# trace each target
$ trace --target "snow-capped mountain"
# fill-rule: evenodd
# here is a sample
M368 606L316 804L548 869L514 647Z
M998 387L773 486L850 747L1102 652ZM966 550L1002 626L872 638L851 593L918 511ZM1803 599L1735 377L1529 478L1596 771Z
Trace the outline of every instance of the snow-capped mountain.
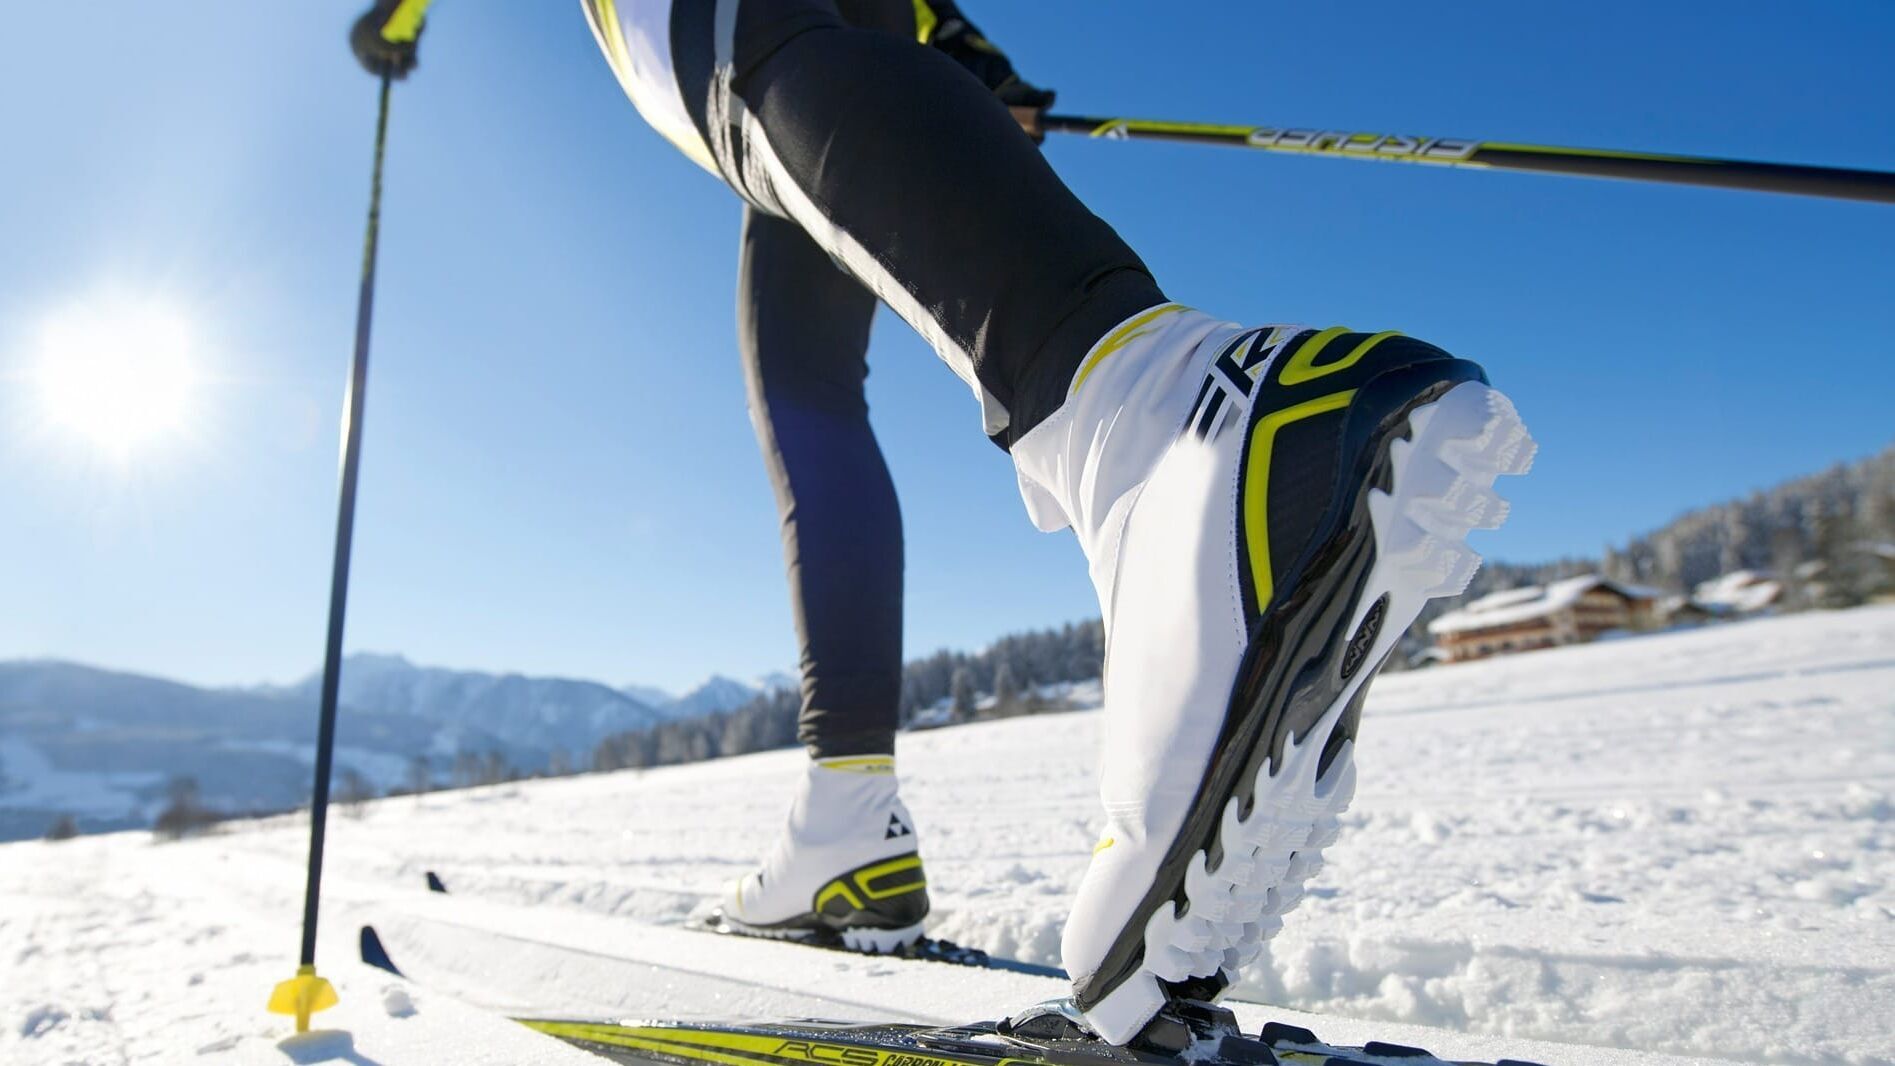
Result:
M656 709L663 710L676 701L677 697L667 690L654 686L638 684L630 684L619 687L618 691L636 701Z
M795 690L801 685L797 676L782 672L770 672L745 682L722 675L713 675L684 694L676 696L656 687L636 685L622 686L618 692L652 706L669 718L680 719L724 712L739 707L760 695L784 689Z
M771 692L779 690L800 690L801 680L799 675L791 672L773 671L752 679L750 683L758 692Z
M671 706L679 712L675 716L681 718L727 711L747 703L762 691L749 684L715 674L675 701Z
M359 653L345 658L340 690L340 703L354 709L409 715L446 727L487 733L513 749L587 751L605 735L651 726L671 716L618 690L593 681L558 678L540 678L419 666L398 655ZM319 694L320 673L286 690L313 702Z
M150 825L175 778L194 778L204 805L222 811L274 811L303 803L309 790L320 675L289 686L213 689L59 661L0 662L0 840L38 836L60 815L73 815L86 831ZM497 756L505 767L530 774L555 764L587 766L592 749L603 737L722 707L701 689L662 708L593 681L427 668L393 655L357 654L344 662L336 762L338 776L353 770L380 791L410 784L420 756L433 782L451 781L459 755ZM719 700L736 695L719 687Z
M282 809L302 802L309 788L316 719L314 699L286 691L199 688L162 679L55 661L0 662L0 840L39 835L57 815L72 814L86 830L146 825L165 802L168 782L181 777L195 778L204 804L225 811ZM515 766L534 766L497 736L475 727L449 727L406 713L353 708L338 721L337 772L355 770L382 789L404 782L415 754L432 754L442 765L457 751L502 751Z

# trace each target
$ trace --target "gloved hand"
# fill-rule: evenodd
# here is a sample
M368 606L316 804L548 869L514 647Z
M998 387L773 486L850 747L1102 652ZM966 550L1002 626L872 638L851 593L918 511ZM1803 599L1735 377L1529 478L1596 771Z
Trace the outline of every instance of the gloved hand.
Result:
M1035 86L1013 74L995 90L997 96L1011 108L1024 108L1043 112L1052 106L1056 98L1056 91Z
M425 22L419 15L427 5L413 0L375 0L373 6L354 23L350 35L351 48L364 69L373 75L402 79L418 65L418 39Z
M1036 86L1019 77L1007 56L987 39L948 2L935 5L941 19L933 26L927 42L961 64L992 90L1013 113L1016 119L1037 143L1044 138L1039 119L1055 100L1056 92Z
M1000 100L1007 105L1015 118L1036 144L1044 142L1045 133L1040 119L1054 102L1057 93L1053 90L1039 88L1019 78L1016 74L994 91Z

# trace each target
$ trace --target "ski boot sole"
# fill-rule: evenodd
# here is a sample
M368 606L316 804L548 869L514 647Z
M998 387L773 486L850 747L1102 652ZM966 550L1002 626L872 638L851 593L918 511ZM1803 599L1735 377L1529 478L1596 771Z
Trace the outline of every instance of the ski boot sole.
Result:
M710 931L782 941L803 943L866 954L898 954L926 940L922 923L888 929L864 927L841 929L817 926L753 926L731 917L720 910L712 913L704 921L704 927Z
M1464 592L1481 559L1465 542L1471 530L1499 528L1508 506L1492 489L1497 476L1525 474L1537 448L1510 401L1461 364L1473 378L1442 384L1405 409L1405 423L1380 434L1386 442L1351 506L1350 527L1369 526L1370 538L1339 536L1327 562L1360 559L1361 540L1373 543L1372 561L1346 600L1347 588L1308 590L1309 600L1276 613L1315 615L1323 624L1273 633L1267 619L1251 647L1288 643L1300 670L1263 693L1286 705L1301 695L1312 670L1332 671L1341 686L1312 726L1293 736L1278 716L1256 727L1254 742L1219 746L1207 784L1227 757L1244 761L1206 846L1187 854L1180 887L1146 921L1138 968L1083 1011L1091 1028L1112 1043L1127 1043L1168 1001L1213 997L1251 961L1302 897L1304 883L1321 869L1321 849L1334 841L1354 791L1353 740L1331 743L1343 721L1359 714L1368 683L1428 599ZM1322 599L1349 603L1348 614L1328 619ZM1249 653L1240 679L1256 674Z

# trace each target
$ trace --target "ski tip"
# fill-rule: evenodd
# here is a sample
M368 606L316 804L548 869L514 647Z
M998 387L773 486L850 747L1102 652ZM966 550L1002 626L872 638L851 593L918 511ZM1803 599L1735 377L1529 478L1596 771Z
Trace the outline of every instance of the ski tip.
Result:
M371 925L363 925L360 931L360 954L363 962L397 976L404 976L390 957L377 933Z
M425 871L426 883L428 890L435 893L447 894L448 890L444 883L436 873L432 871Z

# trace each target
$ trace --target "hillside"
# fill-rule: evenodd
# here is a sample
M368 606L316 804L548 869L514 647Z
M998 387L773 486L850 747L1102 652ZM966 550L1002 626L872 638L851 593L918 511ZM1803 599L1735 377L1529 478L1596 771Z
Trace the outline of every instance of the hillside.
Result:
M82 831L148 826L175 779L194 778L203 805L222 812L283 810L306 802L313 756L317 677L286 688L213 689L57 661L0 662L0 840L38 836L61 815L72 815ZM605 735L670 720L673 712L652 707L595 682L441 670L413 665L398 656L354 655L344 665L336 772L376 791L489 779L571 765Z
M1306 901L1235 993L1246 1025L1287 1019L1336 1040L1389 1039L1459 1056L1511 1056L1562 1066L1700 1062L1895 1064L1895 743L1895 606L1761 620L1449 667L1384 680L1364 710L1359 796ZM305 828L296 817L234 825L211 837L154 847L145 833L0 846L0 954L13 965L0 993L0 1061L25 1064L110 1060L131 1045L208 1064L338 1058L389 1063L581 1063L468 1003L525 1013L887 1016L943 1021L995 1016L1059 991L1052 979L842 956L685 933L675 928L716 886L755 859L779 824L800 756L789 750L671 768L522 783L372 803L365 817L332 822L321 968L339 983L344 1005L321 1019L329 1034L279 1045L287 1025L260 1012L264 992L292 968ZM933 933L1030 961L1053 962L1064 912L1100 825L1092 765L1099 715L1079 712L955 727L904 737L899 758L934 896ZM420 988L352 964L356 926L375 921ZM455 895L422 891L425 870L439 871Z
M1702 582L1738 569L1771 570L1790 579L1787 608L1852 606L1895 591L1884 556L1895 557L1895 444L1875 455L1751 493L1744 498L1692 509L1651 531L1604 549L1601 555L1530 564L1488 559L1461 598L1430 601L1399 646L1389 668L1398 669L1430 643L1425 627L1429 621L1491 592L1591 572L1673 593L1687 593Z

